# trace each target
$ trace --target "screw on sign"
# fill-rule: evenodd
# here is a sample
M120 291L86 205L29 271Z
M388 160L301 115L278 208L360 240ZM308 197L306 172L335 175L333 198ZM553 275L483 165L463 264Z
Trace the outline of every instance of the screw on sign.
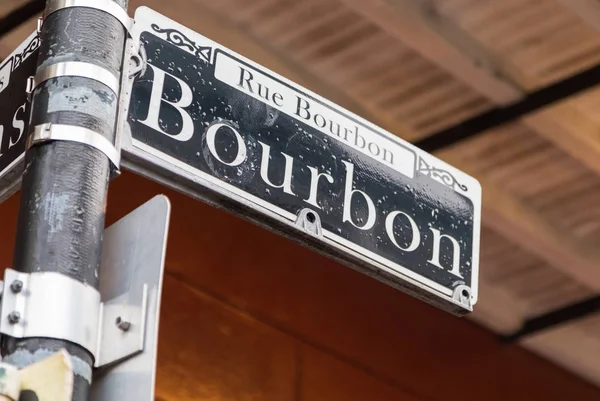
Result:
M131 326L131 324L128 320L124 319L121 317L117 317L115 323L119 329L125 332L128 331Z
M10 324L16 324L20 321L21 317L20 313L17 311L11 311L8 316L8 320Z
M18 293L22 290L23 286L23 282L20 280L16 280L11 283L10 288L13 293Z

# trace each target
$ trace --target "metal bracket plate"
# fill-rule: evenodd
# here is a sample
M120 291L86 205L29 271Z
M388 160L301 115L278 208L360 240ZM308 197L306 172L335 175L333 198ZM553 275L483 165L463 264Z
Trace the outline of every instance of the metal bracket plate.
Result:
M88 78L99 82L111 89L115 95L119 95L119 90L120 82L119 77L115 75L110 71L104 68L94 64L85 62L70 61L68 62L61 62L50 65L37 72L35 76L28 81L27 86L27 92L32 93L38 85L50 79L55 78L68 76Z
M17 338L36 337L44 337L62 339L78 344L87 349L95 358L95 367L103 366L141 351L143 347L147 297L147 285L141 284L141 292L135 302L131 301L133 289L129 292L101 303L101 294L94 288L61 274L52 272L22 273L6 268L5 278L8 288L4 294L0 314L0 333Z
M107 229L104 234L100 284L100 290L103 300L120 300L114 307L122 307L121 313L127 313L128 308L144 307L139 303L143 299L144 285L146 285L147 296L145 324L140 322L139 326L144 328L143 351L116 364L110 364L95 371L91 390L90 401L103 401L121 399L141 401L153 401L156 363L160 303L170 208L170 203L165 196L160 195L155 197ZM131 329L117 334L125 337L135 332L136 322L132 322ZM107 318L107 322L114 327L117 321Z
M100 333L98 339L95 363L95 367L100 367L114 362L142 351L144 347L145 326L148 288L147 284L142 284L142 290L137 299L132 296L131 291L101 303L101 316L98 333Z
M37 144L55 140L71 141L85 144L94 148L100 151L106 155L113 165L114 169L118 171L120 167L120 153L110 141L98 133L89 129L83 127L60 124L45 123L35 126L27 141L27 149Z
M0 315L0 333L17 338L34 337L58 338L76 343L87 349L95 358L95 367L111 366L112 372L119 378L123 373L142 372L145 386L139 387L137 383L126 384L133 395L144 393L144 399L136 396L124 398L153 400L158 318L170 207L168 199L164 196L157 196L112 226L105 230L100 281L100 292L89 286L59 273L22 273L6 268ZM99 372L100 382L110 384L93 386L98 392L113 391L115 376ZM113 363L135 355L145 350L138 357L113 366Z

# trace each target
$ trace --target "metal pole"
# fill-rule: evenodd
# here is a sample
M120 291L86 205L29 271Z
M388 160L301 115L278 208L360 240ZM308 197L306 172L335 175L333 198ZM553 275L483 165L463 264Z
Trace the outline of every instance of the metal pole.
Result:
M27 151L22 188L13 268L21 272L57 272L98 289L101 245L110 168L109 159L104 153L83 143L59 140L36 144ZM76 61L94 64L112 72L120 77L126 34L124 27L116 18L100 10L86 7L69 7L53 12L45 20L40 34L41 42L37 71L57 63ZM32 94L32 108L30 128L44 123L61 124L88 128L114 142L117 114L118 96L105 85L93 79L73 76L64 76L46 81L38 86ZM38 361L63 348L70 354L75 376L73 400L83 401L88 399L91 383L93 356L80 345L61 340L49 338L27 338L23 339L7 339L1 347L7 363L22 367ZM118 0L119 5L126 8L128 0Z

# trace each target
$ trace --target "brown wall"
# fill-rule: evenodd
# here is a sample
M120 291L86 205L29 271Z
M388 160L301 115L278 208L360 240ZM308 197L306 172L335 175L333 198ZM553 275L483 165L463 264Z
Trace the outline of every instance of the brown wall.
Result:
M163 400L322 401L476 401L597 400L600 396L599 390L516 346L503 345L489 333L469 321L448 315L277 236L232 216L132 175L124 174L111 185L107 221L113 222L158 193L167 193L173 205L163 300L157 394ZM0 206L0 264L10 266L18 202L16 195Z

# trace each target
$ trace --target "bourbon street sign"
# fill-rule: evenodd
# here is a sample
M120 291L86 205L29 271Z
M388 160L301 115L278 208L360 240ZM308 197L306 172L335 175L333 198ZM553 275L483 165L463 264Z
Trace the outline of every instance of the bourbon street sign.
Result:
M457 314L463 314L471 310L477 299L478 254L480 225L481 189L476 180L378 127L259 65L143 6L135 12L135 29L147 56L148 67L133 85L128 120L131 138L124 140L125 166L217 206L226 208L312 247L380 280Z
M0 202L16 192L20 184L23 168L26 140L26 126L28 122L29 108L26 91L27 79L35 74L37 57L37 52L40 42L37 34L33 34L22 43L0 66Z

